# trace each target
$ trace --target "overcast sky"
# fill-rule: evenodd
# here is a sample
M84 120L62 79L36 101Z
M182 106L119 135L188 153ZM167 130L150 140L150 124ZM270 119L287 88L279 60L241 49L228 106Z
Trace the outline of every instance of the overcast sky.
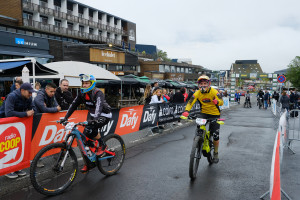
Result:
M137 28L137 43L155 45L160 49L167 52L169 58L191 58L194 64L203 66L209 69L218 70L227 70L235 60L246 60L253 59L258 60L264 72L272 72L286 68L290 61L300 54L300 0L212 0L208 1L200 0L153 0L149 1L133 0L115 0L111 1L103 0L76 0L79 2L135 23Z

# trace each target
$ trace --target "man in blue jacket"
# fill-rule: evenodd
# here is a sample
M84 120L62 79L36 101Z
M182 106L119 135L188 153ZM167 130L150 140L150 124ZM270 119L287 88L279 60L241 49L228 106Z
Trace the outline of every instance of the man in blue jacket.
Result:
M5 105L1 108L4 108L5 117L28 117L33 115L34 113L34 109L33 111L34 106L32 102L32 92L35 92L34 91L30 83L25 83L20 86L20 88L15 90L9 94L8 95L4 103ZM26 172L19 170L20 171L13 172L5 175L6 177L11 178L16 178L19 176L25 176Z
M53 83L48 83L46 86L46 88L41 90L37 93L37 95L34 100L35 110L36 108L36 113L55 113L61 111L61 107L58 104L54 96L56 91L57 86Z

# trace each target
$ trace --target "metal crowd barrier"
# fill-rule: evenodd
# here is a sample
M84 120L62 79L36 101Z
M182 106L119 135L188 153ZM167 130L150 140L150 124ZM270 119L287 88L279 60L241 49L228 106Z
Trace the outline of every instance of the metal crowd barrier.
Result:
M292 149L292 141L300 141L300 110L298 109L294 109L290 111L289 110L287 117L287 136L288 140L286 146L294 153L295 153Z

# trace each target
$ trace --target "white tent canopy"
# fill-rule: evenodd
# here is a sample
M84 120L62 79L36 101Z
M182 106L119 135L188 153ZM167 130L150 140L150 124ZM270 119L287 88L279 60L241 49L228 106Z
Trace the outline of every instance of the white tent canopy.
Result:
M69 85L72 86L80 86L81 84L80 80L79 79L79 74L89 74L93 75L96 79L105 80L120 80L121 82L121 79L109 71L95 65L89 63L73 61L62 61L58 62L54 62L46 64L43 65L49 68L58 72L58 75L44 76L39 76L35 78L48 78L53 79L57 78L61 79L65 79L69 80Z

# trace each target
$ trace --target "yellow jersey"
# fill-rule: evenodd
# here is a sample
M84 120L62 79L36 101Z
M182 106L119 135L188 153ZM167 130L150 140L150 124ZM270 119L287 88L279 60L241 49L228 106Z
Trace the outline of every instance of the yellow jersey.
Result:
M199 101L201 105L201 113L203 113L211 115L220 115L220 110L219 106L221 106L223 105L223 101L221 96L219 92L215 89L211 87L210 87L207 92L203 93L199 90L196 91L188 102L188 103L186 106L185 110L190 111L196 101L199 100ZM213 102L214 98L218 100L218 104L215 105Z

